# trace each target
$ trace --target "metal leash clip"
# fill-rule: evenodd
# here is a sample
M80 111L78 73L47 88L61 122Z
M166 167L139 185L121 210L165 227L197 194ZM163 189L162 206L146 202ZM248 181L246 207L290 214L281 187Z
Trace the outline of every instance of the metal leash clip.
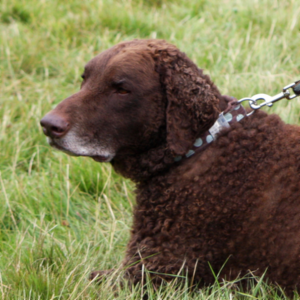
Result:
M284 98L290 100L300 96L300 81L297 81L291 84L290 84L283 88L282 92L274 96L270 96L266 94L257 94L250 98L244 98L238 101L238 103L241 103L248 100L249 104L249 106L254 110L247 114L247 116L248 116L252 115L255 111L261 108L266 105L270 107L274 105L272 104ZM288 90L292 89L294 93L294 94L291 95L290 91ZM257 102L261 100L265 101L261 103Z

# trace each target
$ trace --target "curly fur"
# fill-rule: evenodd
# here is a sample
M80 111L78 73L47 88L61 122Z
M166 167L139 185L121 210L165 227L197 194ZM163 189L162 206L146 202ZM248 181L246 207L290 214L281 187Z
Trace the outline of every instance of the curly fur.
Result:
M174 156L185 154L197 138L213 124L220 112L226 109L226 100L207 76L183 53L174 46L159 40L136 40L117 45L89 65L95 74L95 66L102 66L103 74L113 60L125 55L124 65L118 65L121 70L127 70L135 79L145 74L153 84L152 93L148 93L148 82L136 86L142 90L137 101L152 103L148 110L149 122L142 127L130 141L117 148L116 154L111 162L117 171L136 182L136 198L131 235L123 265L127 267L127 278L134 283L141 281L143 264L150 272L154 282L171 279L167 274L177 274L183 266L190 278L194 275L194 282L205 284L213 283L215 279L209 267L209 263L217 273L227 261L221 273L221 278L231 279L252 271L261 276L267 268L266 277L290 291L297 288L299 280L300 232L300 194L299 179L300 157L300 127L283 124L279 117L260 111L222 131L217 139L206 149L179 163L174 163ZM132 57L142 57L135 69L127 67L126 62ZM68 117L64 104L52 112ZM93 109L100 111L107 109L99 102ZM76 98L88 97L83 84L80 96ZM103 133L113 129L101 123ZM116 120L112 114L101 117ZM101 84L109 80L100 78ZM90 117L83 113L85 119ZM127 121L125 112L123 118Z

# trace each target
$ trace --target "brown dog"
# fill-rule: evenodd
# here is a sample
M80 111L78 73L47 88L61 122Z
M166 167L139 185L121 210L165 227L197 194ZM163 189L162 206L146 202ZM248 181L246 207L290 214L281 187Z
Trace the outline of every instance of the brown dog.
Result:
M73 155L91 157L98 162L110 162L117 171L136 182L137 194L132 231L123 265L128 266L126 275L133 284L142 279L142 265L151 272L154 282L170 278L167 274L177 274L183 266L189 277L194 276L195 282L211 284L214 280L208 262L217 273L229 257L221 276L231 279L250 270L261 276L267 268L267 277L290 290L298 286L300 271L300 190L299 186L300 150L300 131L299 127L284 124L277 116L259 112L242 119L237 116L237 122L224 129L216 136L207 133L218 118L220 112L228 110L228 97L222 96L207 76L190 60L174 46L160 40L136 40L121 43L95 57L86 65L80 91L64 100L40 122L51 146ZM203 135L207 140L207 145L201 147ZM106 273L96 272L92 276Z

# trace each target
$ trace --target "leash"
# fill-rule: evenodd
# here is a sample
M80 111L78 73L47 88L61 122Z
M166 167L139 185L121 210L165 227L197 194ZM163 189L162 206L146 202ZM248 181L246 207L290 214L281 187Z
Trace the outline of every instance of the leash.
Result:
M252 111L246 115L248 116L252 115L255 111L265 106L272 107L274 103L280 100L286 98L284 99L290 100L300 96L300 81L296 81L296 82L290 84L286 86L282 89L282 92L274 96L270 96L266 94L257 94L250 98L244 98L238 101L238 103L241 103L247 101L250 107L254 111ZM290 90L292 89L294 93L293 95L291 95ZM257 103L261 100L265 101L259 104Z
M272 96L265 94L257 94L250 98L244 98L237 101L233 98L228 104L228 108L223 112L220 113L218 118L212 127L198 138L197 138L192 147L184 156L178 156L174 158L175 162L179 162L184 158L188 158L193 155L197 152L204 150L210 143L214 141L221 130L225 128L229 128L231 124L238 122L247 116L248 117L252 115L255 111L265 106L272 107L274 103L284 98L290 100L300 96L300 80L285 86L282 90L282 92L274 96ZM252 111L247 114L247 113L242 104L242 103L247 101ZM293 94L289 91L292 89L293 90ZM262 103L258 103L259 101L263 101Z

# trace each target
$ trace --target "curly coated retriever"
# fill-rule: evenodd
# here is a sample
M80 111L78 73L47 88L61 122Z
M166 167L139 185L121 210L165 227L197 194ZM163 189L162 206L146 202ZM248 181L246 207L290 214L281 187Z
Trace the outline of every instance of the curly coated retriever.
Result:
M230 116L230 113L238 109L229 96L222 96L210 79L183 53L174 46L162 40L135 40L121 43L103 52L91 60L85 67L80 91L64 100L41 120L41 124L51 146L73 155L90 157L99 162L110 162L115 170L136 183L136 200L131 235L123 265L127 267L126 276L133 284L142 280L142 265L149 270L154 282L158 284L172 277L166 274L177 274L183 268L190 278L201 284L209 284L215 281L209 264L217 273L228 259L219 277L231 279L254 270L256 275L261 275L267 270L266 277L288 290L297 288L300 278L300 127L284 124L278 116L259 111L248 117L241 113ZM211 132L220 113L225 111L227 125L217 134ZM91 276L104 276L105 271L94 272ZM233 116L237 121L231 122Z

